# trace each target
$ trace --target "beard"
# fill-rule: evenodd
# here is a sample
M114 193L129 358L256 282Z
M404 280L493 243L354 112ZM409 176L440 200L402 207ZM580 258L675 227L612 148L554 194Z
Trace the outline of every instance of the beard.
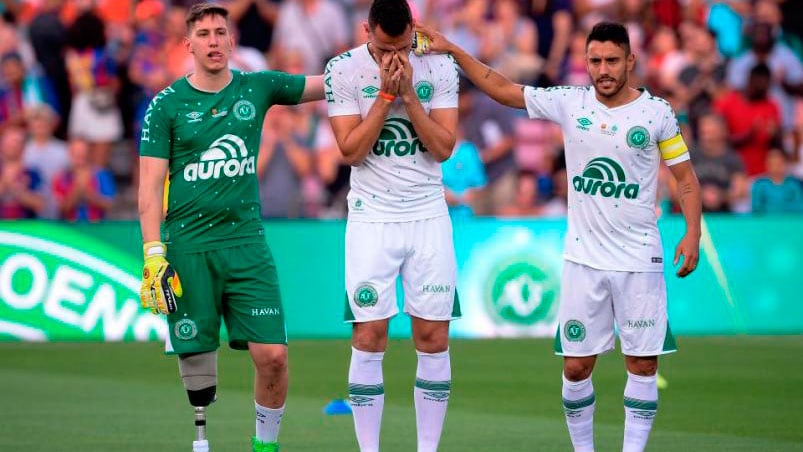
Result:
M619 79L607 76L609 77L599 78L594 81L594 86L597 93L603 97L609 98L617 95L622 90L626 83L626 77ZM602 88L603 83L608 87Z

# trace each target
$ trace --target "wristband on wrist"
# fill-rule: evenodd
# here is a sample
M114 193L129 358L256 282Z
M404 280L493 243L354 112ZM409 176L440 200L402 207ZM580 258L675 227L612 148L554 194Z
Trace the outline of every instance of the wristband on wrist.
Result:
M388 93L381 90L378 94L379 97L389 102L394 102L397 96Z
M156 255L164 255L166 251L166 247L163 242L157 241L152 241L144 243L143 248L143 253L145 258Z

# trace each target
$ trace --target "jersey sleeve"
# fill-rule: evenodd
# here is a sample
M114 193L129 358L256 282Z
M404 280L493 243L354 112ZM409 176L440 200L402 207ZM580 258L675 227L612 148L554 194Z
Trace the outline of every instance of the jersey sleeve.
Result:
M255 79L259 87L264 88L268 95L271 105L295 105L300 102L306 83L306 75L301 75L289 74L284 72L276 71L261 71L248 74Z
M671 166L689 160L690 157L687 146L680 132L678 121L671 107L667 106L658 134L657 140L659 149L662 157L668 166Z
M172 142L172 126L171 121L164 98L160 92L149 104L142 122L141 138L139 152L141 156L153 157L165 159L169 159Z
M329 117L352 115L360 115L359 104L355 88L350 82L351 77L349 71L344 67L343 60L332 60L327 64L324 76L325 92Z
M451 55L440 56L441 61L437 63L440 74L438 82L435 87L434 95L431 101L431 109L457 108L458 104L459 84L459 78L455 62Z
M559 122L562 109L559 98L563 97L556 94L555 88L537 88L530 86L526 86L524 90L524 97L528 115L532 119L542 119Z

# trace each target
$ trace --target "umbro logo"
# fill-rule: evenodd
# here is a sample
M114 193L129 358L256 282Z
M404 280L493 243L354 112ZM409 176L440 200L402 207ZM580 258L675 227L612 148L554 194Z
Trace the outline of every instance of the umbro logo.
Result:
M363 98L376 98L378 94L380 91L380 89L374 86L369 85L361 90L363 94Z
M585 117L581 117L576 120L578 124L577 128L584 131L589 131L590 127L593 123L591 120Z
M203 112L199 112L196 111L188 113L187 112L186 116L188 119L188 123L192 123L199 122L202 120Z

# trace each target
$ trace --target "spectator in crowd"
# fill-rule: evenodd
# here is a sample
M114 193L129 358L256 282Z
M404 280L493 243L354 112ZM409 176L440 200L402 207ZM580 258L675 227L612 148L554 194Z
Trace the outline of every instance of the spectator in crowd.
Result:
M684 27L684 50L686 58L686 64L678 75L677 82L671 88L672 92L686 108L688 120L692 125L696 125L699 118L707 113L712 109L713 101L721 96L725 88L725 75L726 65L716 46L715 37L710 31L693 22L685 22ZM680 116L684 111L676 110Z
M480 151L480 156L486 170L487 186L475 197L474 212L478 215L491 215L496 207L503 205L513 198L516 191L516 165L513 150L515 142L514 129L515 111L495 102L472 87L466 79L461 82L461 95L459 99L459 112L466 139L476 145Z
M119 86L116 63L106 48L105 27L101 19L91 10L85 10L75 20L68 31L69 39L69 48L65 56L70 82L73 92L73 105L68 128L70 136L80 136L90 143L90 157L93 163L100 167L108 166L112 144L121 138L123 131L121 114L116 97Z
M744 91L733 90L716 101L714 105L716 111L726 119L732 144L738 152L743 161L747 175L751 177L765 172L767 152L780 140L781 111L776 102L768 97L768 91L770 86L771 74L769 67L765 63L760 63L751 69L747 85Z
M252 48L265 55L271 47L273 37L274 27L278 18L281 0L227 0L225 5L229 12L229 18L237 26L234 30L239 38L239 45L246 48Z
M53 83L60 108L59 112L62 118L68 118L70 113L72 96L64 59L67 42L67 31L59 16L60 11L65 1L61 0L43 0L40 10L29 24L28 31L31 43L35 53L36 59L43 69L45 77ZM66 134L66 120L60 126L57 135L63 138Z
M16 219L35 218L44 207L45 199L42 193L42 178L37 171L26 166L23 161L23 155L25 143L25 130L18 127L7 127L0 137L0 155L2 159L0 167L0 219Z
M555 156L554 160L552 178L552 197L542 206L541 215L545 217L567 217L568 195L568 189L569 185L565 165L565 159L562 151Z
M48 103L54 110L58 110L58 103L54 89L48 80L40 76L34 71L27 71L20 54L13 52L0 56L0 74L4 83L0 87L0 131L5 123L16 126L24 126L24 113L27 108L37 104Z
M70 167L55 176L52 188L53 195L58 204L58 208L61 219L73 221L98 221L106 218L107 213L112 206L116 192L114 179L110 171L100 168L91 161L90 154L90 144L85 138L72 138L69 143L69 153Z
M480 191L487 183L484 166L477 148L472 142L465 140L462 128L458 124L458 134L455 149L449 159L442 163L443 183L445 191L445 198L448 205L450 214L453 220L472 217L474 213L471 205Z
M185 17L187 12L186 8L179 6L174 6L166 13L165 24L165 38L160 53L163 58L169 81L177 79L187 74L192 69L192 60L191 55L187 50L184 40L186 36L186 28Z
M345 13L341 5L333 0L286 0L280 6L272 43L274 53L278 55L292 50L301 52L304 57L304 73L322 73L325 65L328 60L349 48L350 29L348 25Z
M688 63L679 46L677 32L671 28L664 26L657 29L652 39L650 45L651 49L650 56L647 60L647 82L652 86L658 89L656 94L664 94L672 89L676 83L677 77L681 70Z
M144 0L137 4L134 15L137 28L130 59L128 66L128 72L131 82L141 88L147 84L147 80L152 72L161 70L166 61L160 51L164 47L165 38L163 22L164 8L163 4L157 0Z
M566 58L561 74L561 80L562 85L579 86L589 85L591 81L586 68L586 38L588 31L582 28L573 32L570 39L569 52Z
M324 196L321 217L326 218L344 218L347 213L347 196L350 184L351 167L345 163L335 141L332 137L328 145L319 147L315 160L316 171L323 186Z
M516 176L516 186L515 196L509 201L497 208L495 212L495 216L506 217L536 217L541 215L542 211L542 207L539 202L539 193L538 189L539 183L537 174L531 171L525 170L520 170Z
M752 213L803 213L803 182L789 174L788 157L782 150L774 148L767 155L766 174L756 179L752 187Z
M748 199L748 184L742 161L729 146L727 136L728 132L724 120L716 114L709 114L700 118L698 125L697 144L692 153L692 161L701 186L703 210L707 212L724 212L742 209Z
M775 35L777 31L770 24L758 22L754 24L749 31L748 36L753 40L750 50L730 62L727 71L727 82L730 87L737 90L745 89L749 83L749 77L752 73L751 69L758 64L764 64L768 66L772 74L769 87L769 93L780 105L785 119L783 123L784 129L788 130L792 129L794 113L793 96L803 95L803 64L797 56L784 44L777 42Z
M38 104L26 110L26 121L28 125L29 138L24 150L23 159L25 166L39 173L43 181L45 204L40 216L43 218L54 219L59 217L55 201L49 192L56 174L66 169L69 164L66 144L53 136L60 119L54 110L45 104Z
M488 8L488 0L466 0L463 5L446 24L445 33L468 52L478 57L483 57L481 50L488 25L486 15Z
M562 135L559 127L551 121L531 120L525 117L517 116L514 121L514 129L515 137L514 154L516 166L520 169L529 170L541 174L550 172L556 150L562 146Z
M571 0L531 0L528 13L535 26L537 37L537 53L544 61L544 66L537 84L539 86L550 86L560 84L569 47L572 38L573 22L571 7Z
M537 43L538 37L534 24L528 17L521 14L518 0L494 0L493 5L493 18L483 32L483 39L480 51L480 59L487 62L509 78L517 82L526 83L534 81L539 75L543 65L543 60L537 53Z
M315 164L316 174L322 186L323 196L320 216L324 218L344 218L347 214L347 197L350 186L351 165L346 164L339 149L331 128L320 122L318 128L318 136L316 140Z
M14 19L10 14L0 14L0 55L18 51L19 47L21 44L21 40L18 33L17 27L15 26ZM2 8L2 3L0 1L0 8Z
M312 152L308 147L308 137L297 134L296 125L301 117L290 107L277 105L272 108L267 116L257 164L257 172L260 182L260 193L262 201L262 217L267 218L298 218L306 216L303 188L303 181L311 175L313 166Z
M230 59L230 68L245 72L255 72L268 70L268 65L264 54L255 48L245 46L241 44L240 37L236 29L232 29L230 34L235 44Z

